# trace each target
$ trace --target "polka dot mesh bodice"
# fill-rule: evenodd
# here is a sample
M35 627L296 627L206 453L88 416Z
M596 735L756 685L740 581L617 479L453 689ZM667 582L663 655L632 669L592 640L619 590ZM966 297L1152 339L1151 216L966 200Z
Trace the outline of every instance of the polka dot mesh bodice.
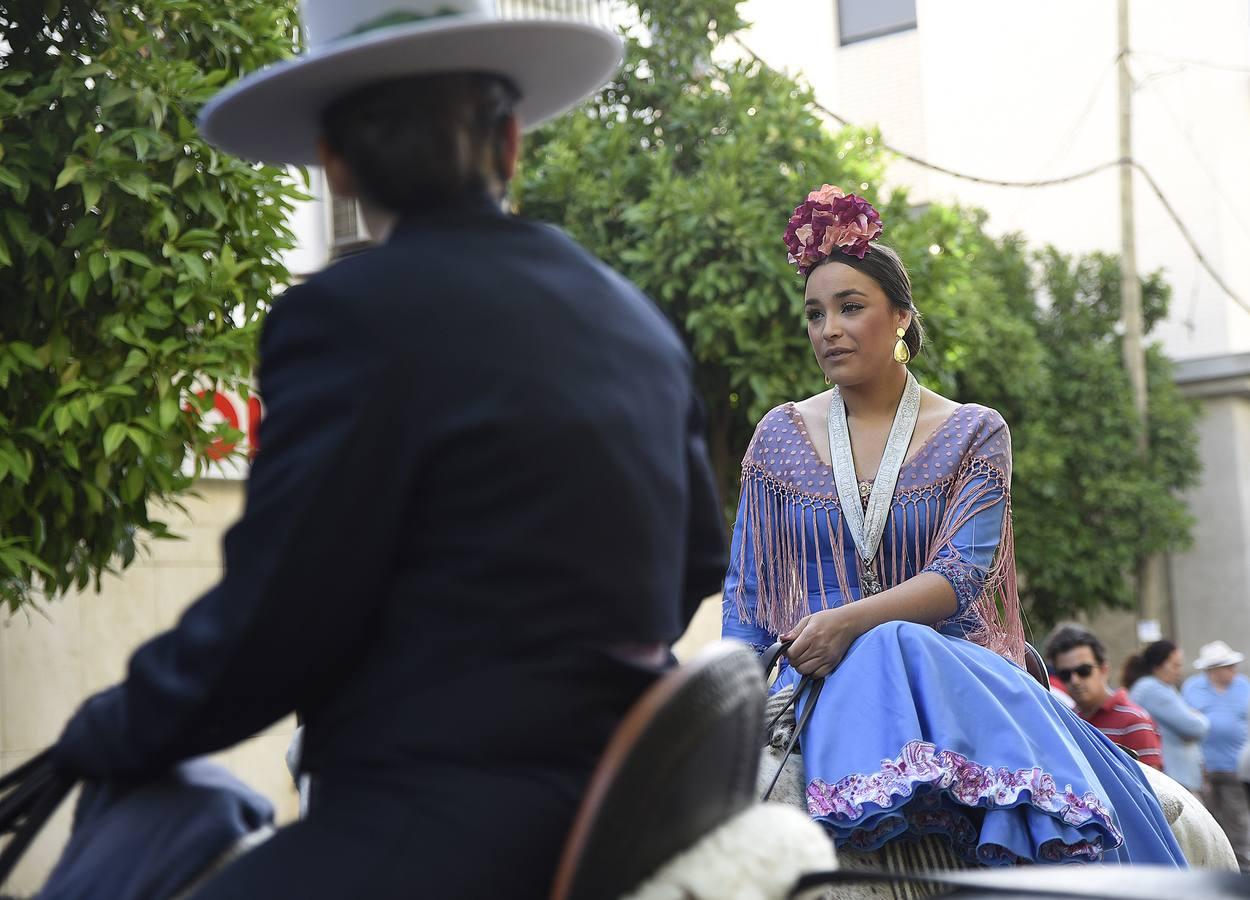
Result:
M1016 657L1023 642L1018 619L1009 507L1010 435L998 412L971 403L959 407L903 462L875 566L886 589L925 571L945 576L955 590L958 611L938 627ZM753 643L765 642L810 612L860 599L860 563L848 529L842 521L832 469L821 460L796 405L788 403L771 410L760 422L743 461L743 486L726 585L726 620L729 624L731 602L740 624L760 631Z

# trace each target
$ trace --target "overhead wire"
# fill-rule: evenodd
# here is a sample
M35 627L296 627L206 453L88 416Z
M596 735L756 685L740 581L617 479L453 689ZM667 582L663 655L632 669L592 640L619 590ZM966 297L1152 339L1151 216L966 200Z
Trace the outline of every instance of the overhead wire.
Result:
M1250 303L1236 293L1204 254L1195 238L1149 171L1138 160L1119 158L1059 177L1027 180L1000 179L974 175L936 164L882 141L880 145L890 153L919 167L971 183L1002 187L1025 188L1039 188L1071 183L1126 164L1139 173L1159 201L1202 267L1222 291L1239 307L1250 314ZM813 99L813 106L827 117L846 127L859 127L854 123ZM733 39L752 60L771 71L778 71L749 47L740 37L734 34Z
M1176 129L1180 133L1188 147L1193 158L1214 189L1217 197L1225 206L1232 218L1240 227L1246 238L1250 241L1250 226L1242 217L1240 212L1222 189L1218 179L1205 160L1194 139L1191 127L1183 121L1159 90L1141 91L1144 96L1150 97L1172 122ZM1140 90L1149 80L1148 76L1145 80L1134 79L1135 91Z
M1250 67L1243 64L1216 62L1189 58L1176 57L1152 51L1134 50L1133 54L1141 56L1151 56L1173 65L1194 68L1199 68L1243 74L1250 74Z

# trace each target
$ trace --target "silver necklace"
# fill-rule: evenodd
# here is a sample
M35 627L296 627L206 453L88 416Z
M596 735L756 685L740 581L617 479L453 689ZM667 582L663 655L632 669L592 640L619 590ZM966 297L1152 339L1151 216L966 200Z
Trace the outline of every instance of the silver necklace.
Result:
M882 584L874 566L900 471L917 424L920 402L920 388L914 376L908 371L906 384L898 406L877 473L867 497L866 510L862 498L863 487L857 481L845 404L837 387L833 388L828 419L830 448L834 478L842 514L851 532L861 564L860 580L863 596L874 594L882 591Z

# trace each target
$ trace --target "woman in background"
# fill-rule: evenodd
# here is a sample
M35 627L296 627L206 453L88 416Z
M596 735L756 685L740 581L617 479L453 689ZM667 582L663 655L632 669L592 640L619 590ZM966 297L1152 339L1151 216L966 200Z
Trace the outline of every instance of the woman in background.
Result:
M1203 783L1203 761L1201 743L1210 728L1205 716L1186 703L1179 690L1184 661L1183 651L1172 642L1165 639L1151 644L1125 661L1121 682L1132 700L1148 712L1155 722L1161 736L1164 772L1194 793L1200 795Z

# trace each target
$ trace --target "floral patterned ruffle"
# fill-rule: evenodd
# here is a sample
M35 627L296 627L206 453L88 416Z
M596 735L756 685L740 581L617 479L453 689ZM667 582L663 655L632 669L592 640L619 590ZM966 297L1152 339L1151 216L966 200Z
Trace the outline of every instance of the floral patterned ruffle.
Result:
M1037 767L1015 770L985 766L951 750L939 750L930 742L910 741L895 760L884 759L880 770L870 774L851 774L831 785L817 778L807 788L808 810L813 817L828 817L834 825L850 824L864 816L864 804L873 804L888 815L862 829L852 829L845 843L855 849L868 850L905 831L946 834L962 854L982 864L1017 862L1007 849L978 844L978 830L966 812L940 803L941 797L949 797L962 807L986 809L1005 808L1026 803L1074 828L1094 822L1107 832L1109 845L1099 836L1073 844L1051 839L1040 848L1041 857L1055 862L1071 859L1097 860L1106 850L1121 846L1123 838L1103 803L1091 791L1078 796L1069 785L1060 792L1052 776ZM904 805L919 789L925 789L915 802Z

